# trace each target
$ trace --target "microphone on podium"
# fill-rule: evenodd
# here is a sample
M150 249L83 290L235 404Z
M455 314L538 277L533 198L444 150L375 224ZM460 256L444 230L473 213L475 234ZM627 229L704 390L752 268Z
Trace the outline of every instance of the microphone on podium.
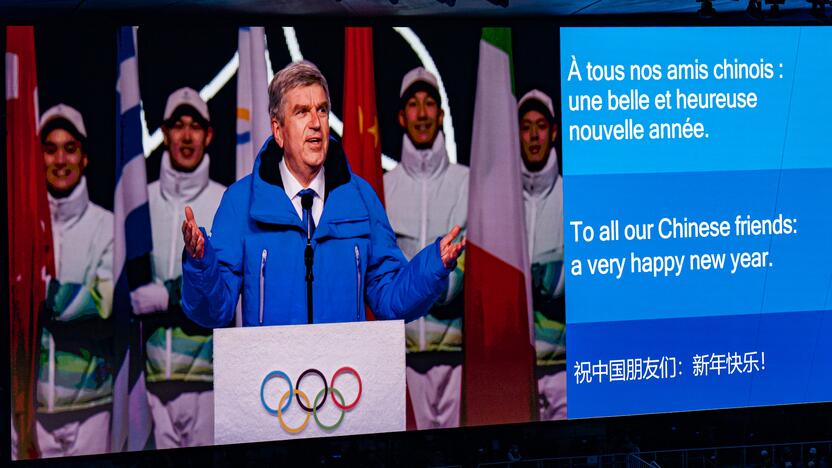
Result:
M313 292L312 285L314 278L312 268L314 260L314 252L311 245L311 240L314 222L312 216L311 210L313 202L313 192L309 190L301 196L301 204L306 220L306 226L307 240L304 252L304 260L306 269L306 273L305 277L307 285L307 316L309 325L313 323Z

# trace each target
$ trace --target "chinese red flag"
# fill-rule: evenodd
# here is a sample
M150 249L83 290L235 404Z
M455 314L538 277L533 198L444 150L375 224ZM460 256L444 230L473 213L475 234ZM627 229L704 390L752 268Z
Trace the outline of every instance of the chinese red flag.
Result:
M346 27L345 32L345 54L343 120L342 144L353 172L368 182L374 189L382 204L384 203L383 172L381 164L381 148L375 94L372 37L372 27ZM406 389L406 430L416 430L415 419L409 393ZM368 306L366 312L368 320L375 320L372 312Z
M345 32L345 51L343 121L342 144L353 173L366 180L374 189L382 204L384 203L383 174L381 163L380 137L375 95L372 37L372 27L346 27ZM370 320L374 319L372 311L367 307L367 316Z
M384 203L383 174L381 163L381 148L375 94L372 37L372 27L346 27L345 32L345 56L343 113L344 123L342 135L343 147L353 173L366 180L375 190L380 200Z
M45 275L54 275L54 261L50 217L45 184L45 169L37 133L38 110L37 105L37 81L33 27L11 27L6 28L6 148L9 261L10 337L11 381L13 420L18 436L18 458L22 459L39 457L34 427L36 373L39 347L39 312L44 305L46 293Z

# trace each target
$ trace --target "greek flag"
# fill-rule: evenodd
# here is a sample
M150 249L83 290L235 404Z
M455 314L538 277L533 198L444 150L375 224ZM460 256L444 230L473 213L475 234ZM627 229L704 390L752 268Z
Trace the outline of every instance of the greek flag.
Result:
M263 27L241 27L238 34L238 45L239 67L237 75L236 166L236 179L238 180L250 173L257 154L264 142L271 134L268 106L268 86L271 78L266 61L266 35Z
M138 287L151 281L150 256L152 243L145 162L142 140L140 113L141 108L136 47L136 30L132 27L121 27L118 32L117 43L118 64L116 92L116 184L114 200L115 233L114 240L114 276L116 280L113 310L114 324L115 370L111 450L116 451L144 449L150 437L152 425L144 379L144 357L141 324L132 313L130 292Z

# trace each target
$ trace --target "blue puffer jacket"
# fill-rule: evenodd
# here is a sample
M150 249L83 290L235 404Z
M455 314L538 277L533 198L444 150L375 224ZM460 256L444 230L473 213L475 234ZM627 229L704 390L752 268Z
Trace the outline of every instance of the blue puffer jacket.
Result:
M295 324L307 324L307 309L304 252L306 235L300 219L284 190L278 165L283 152L271 137L260 151L252 173L229 187L223 197L214 219L211 238L206 240L204 257L198 261L183 253L182 308L194 322L206 327L225 327L233 320L238 294L242 293L243 322L245 326ZM323 213L312 240L314 250L313 285L314 323L323 323L365 320L365 300L379 319L402 319L409 321L424 315L447 287L447 277L454 268L445 268L441 260L438 240L426 247L408 263L399 248L383 207L369 183L351 173L342 149L335 140L330 140L325 167L326 192Z

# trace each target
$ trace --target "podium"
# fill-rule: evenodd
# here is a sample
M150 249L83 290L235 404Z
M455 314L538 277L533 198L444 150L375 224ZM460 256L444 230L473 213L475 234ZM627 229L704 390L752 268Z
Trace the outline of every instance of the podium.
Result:
M216 329L214 333L214 379L215 443L224 444L363 434L405 430L405 358L404 323L400 320L328 324L277 326Z

